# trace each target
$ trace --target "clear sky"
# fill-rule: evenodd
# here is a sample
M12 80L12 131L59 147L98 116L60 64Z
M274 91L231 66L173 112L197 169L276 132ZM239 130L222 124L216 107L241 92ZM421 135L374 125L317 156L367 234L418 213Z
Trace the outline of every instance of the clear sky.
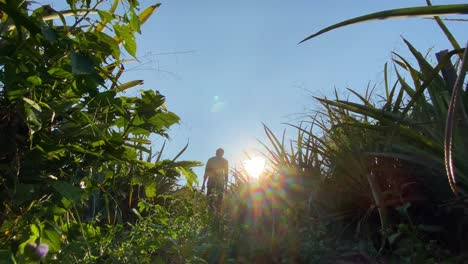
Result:
M219 146L225 148L225 157L233 164L240 162L243 152L258 148L257 139L265 140L262 121L279 134L285 128L294 131L283 123L297 123L305 114L319 106L312 96L331 96L335 88L345 93L345 87L363 91L369 83L382 87L384 63L390 61L392 51L408 54L400 36L405 37L421 51L425 52L432 48L437 51L451 47L433 20L422 19L386 20L355 25L334 31L299 45L299 41L325 26L356 16L385 9L424 5L426 1L398 0L372 0L310 1L304 0L284 1L268 0L232 1L210 0L191 1L187 0L167 0L147 23L142 27L142 35L138 37L138 55L142 63L135 67L127 67L126 79L144 79L143 89L156 89L166 96L169 109L181 117L181 123L170 131L171 139L168 143L165 157L171 158L189 141L189 148L180 159L207 161ZM447 24L463 44L467 42L468 23L451 23ZM465 1L434 1L433 4L460 3ZM162 139L155 139L153 144L156 149L162 144ZM153 2L147 0L139 0L143 8ZM203 168L197 168L196 172L201 180Z

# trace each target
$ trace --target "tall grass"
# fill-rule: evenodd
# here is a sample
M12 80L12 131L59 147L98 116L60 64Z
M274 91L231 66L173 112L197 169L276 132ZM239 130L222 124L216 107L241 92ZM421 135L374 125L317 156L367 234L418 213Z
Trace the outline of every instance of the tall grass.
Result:
M343 99L336 93L335 98L316 98L323 109L298 125L292 125L297 131L297 138L287 141L284 134L279 138L265 125L268 142L262 142L265 156L272 166L272 175L277 175L282 185L287 186L286 182L297 184L301 188L287 189L283 199L287 200L288 209L303 214L294 220L308 226L317 223L328 226L328 238L364 241L372 247L375 254L401 254L391 251L396 247L408 248L402 241L427 241L430 236L455 252L461 253L466 244L456 242L453 238L468 233L468 229L461 224L466 217L466 199L468 188L468 165L464 160L468 153L467 134L468 130L467 105L467 91L463 87L466 72L467 48L462 49L440 18L434 18L452 45L454 49L437 53L437 62L433 64L405 39L403 40L412 55L411 60L393 52L393 62L384 65L384 86L380 97L368 89L364 94L348 89L354 100ZM304 41L339 27L369 20L406 15L439 15L443 13L466 13L467 5L446 5L386 11L358 18L334 25L308 37ZM430 259L436 253L421 248L417 258L409 252L413 259ZM448 232L452 237L437 233L439 229ZM399 230L407 224L412 232ZM393 82L390 78L390 66L394 70ZM409 240L397 240L404 235Z

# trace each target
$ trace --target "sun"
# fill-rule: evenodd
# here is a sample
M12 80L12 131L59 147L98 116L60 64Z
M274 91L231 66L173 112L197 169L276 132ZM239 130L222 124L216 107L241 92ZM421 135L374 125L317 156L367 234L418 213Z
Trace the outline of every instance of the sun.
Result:
M257 178L260 176L264 169L265 165L265 159L264 159L260 157L252 157L252 158L245 160L243 163L244 168L248 175L256 179Z

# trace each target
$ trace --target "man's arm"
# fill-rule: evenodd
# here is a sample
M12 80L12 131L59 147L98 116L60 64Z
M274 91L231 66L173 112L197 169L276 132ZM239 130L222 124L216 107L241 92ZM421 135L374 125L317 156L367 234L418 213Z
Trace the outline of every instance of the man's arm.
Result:
M208 177L208 175L206 171L205 172L202 185L201 190L203 192L205 188L205 184Z
M210 161L209 159L205 167L205 171L204 175L203 180L201 191L203 192L205 188L205 184L208 177L208 169L210 165Z

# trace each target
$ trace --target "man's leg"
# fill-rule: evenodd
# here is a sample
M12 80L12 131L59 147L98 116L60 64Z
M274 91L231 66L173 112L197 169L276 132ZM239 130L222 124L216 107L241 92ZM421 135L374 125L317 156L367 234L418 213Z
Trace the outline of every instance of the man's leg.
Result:
M223 200L223 195L224 187L222 182L218 182L216 186L216 192L215 201L217 213L219 216L221 213L222 206Z
M208 202L209 208L213 211L217 210L216 209L216 188L215 183L214 185L212 181L208 181L207 192Z

